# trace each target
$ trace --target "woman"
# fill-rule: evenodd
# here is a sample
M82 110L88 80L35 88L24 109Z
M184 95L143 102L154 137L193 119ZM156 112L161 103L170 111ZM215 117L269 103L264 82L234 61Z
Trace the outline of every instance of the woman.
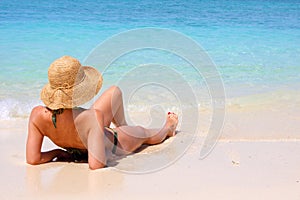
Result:
M122 94L119 88L115 86L111 87L103 93L90 109L84 109L76 106L84 104L95 96L99 91L102 85L102 76L97 70L91 67L82 66L78 60L69 56L63 56L52 63L48 70L48 75L49 83L42 88L41 99L47 107L39 106L33 108L30 116L28 128L28 135L26 147L26 159L29 164L36 165L56 160L71 160L71 161L87 159L90 169L96 169L105 167L107 159L110 153L121 155L131 153L138 149L142 144L156 144L160 143L167 137L175 136L176 127L178 122L177 115L169 112L164 126L160 129L146 129L140 126L128 126L124 116L124 112ZM41 152L42 141L45 136L54 142L60 148L45 152ZM115 129L108 128L112 122L116 126Z

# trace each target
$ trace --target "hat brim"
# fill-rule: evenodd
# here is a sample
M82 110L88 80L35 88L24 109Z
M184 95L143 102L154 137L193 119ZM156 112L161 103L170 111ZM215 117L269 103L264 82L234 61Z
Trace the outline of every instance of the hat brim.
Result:
M92 67L87 66L83 66L82 68L85 74L84 79L74 86L70 88L52 88L49 83L44 86L41 92L41 99L47 107L53 110L64 108L73 108L77 106L81 105L87 102L93 98L98 93L102 86L103 80L102 76L99 71Z

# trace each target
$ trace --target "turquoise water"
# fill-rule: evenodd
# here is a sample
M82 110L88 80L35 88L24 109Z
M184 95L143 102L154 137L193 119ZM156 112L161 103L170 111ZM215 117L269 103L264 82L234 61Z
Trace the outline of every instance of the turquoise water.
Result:
M38 99L41 88L47 81L47 68L53 60L63 55L71 55L82 60L100 43L112 36L121 32L137 28L149 27L166 28L181 32L199 43L208 53L216 65L222 76L225 85L226 93L229 97L268 91L278 88L299 89L300 71L300 0L291 0L285 1L273 0L255 1L245 0L187 1L149 1L94 1L90 0L62 1L33 1L1 0L0 5L0 107L1 111L0 119L9 119L17 117L27 117L33 105L42 103ZM121 68L136 64L130 59L114 63ZM147 54L144 54L145 60L139 60L139 64L150 62L164 62L163 58L147 60ZM105 77L107 84L114 83L113 76L119 76L114 74L110 77L108 72ZM185 71L195 82L201 81L198 77L193 76L193 71ZM177 58L168 60L172 65L176 65ZM178 67L183 67L184 63L178 62Z

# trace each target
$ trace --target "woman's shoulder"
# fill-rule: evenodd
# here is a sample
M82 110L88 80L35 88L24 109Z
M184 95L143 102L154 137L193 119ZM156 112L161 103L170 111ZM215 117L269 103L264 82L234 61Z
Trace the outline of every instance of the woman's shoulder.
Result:
M30 121L35 121L44 119L47 114L47 112L49 112L46 107L42 106L37 106L33 108L30 115Z
M36 106L32 109L31 114L32 115L38 115L46 112L47 110L47 108L43 106L39 105L40 106Z
M32 112L36 112L46 109L46 107L39 105L37 106L35 106L32 110Z

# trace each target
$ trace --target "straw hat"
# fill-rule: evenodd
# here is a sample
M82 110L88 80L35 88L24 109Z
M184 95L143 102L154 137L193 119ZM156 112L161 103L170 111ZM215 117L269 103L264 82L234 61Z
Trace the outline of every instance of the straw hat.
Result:
M72 57L68 56L63 56L53 62L50 66L48 70L48 77L49 83L44 86L41 92L41 99L47 107L53 110L64 108L72 108L80 105L85 103L93 98L99 91L102 85L103 80L101 74L94 68L86 66L81 66L80 62L76 59Z

